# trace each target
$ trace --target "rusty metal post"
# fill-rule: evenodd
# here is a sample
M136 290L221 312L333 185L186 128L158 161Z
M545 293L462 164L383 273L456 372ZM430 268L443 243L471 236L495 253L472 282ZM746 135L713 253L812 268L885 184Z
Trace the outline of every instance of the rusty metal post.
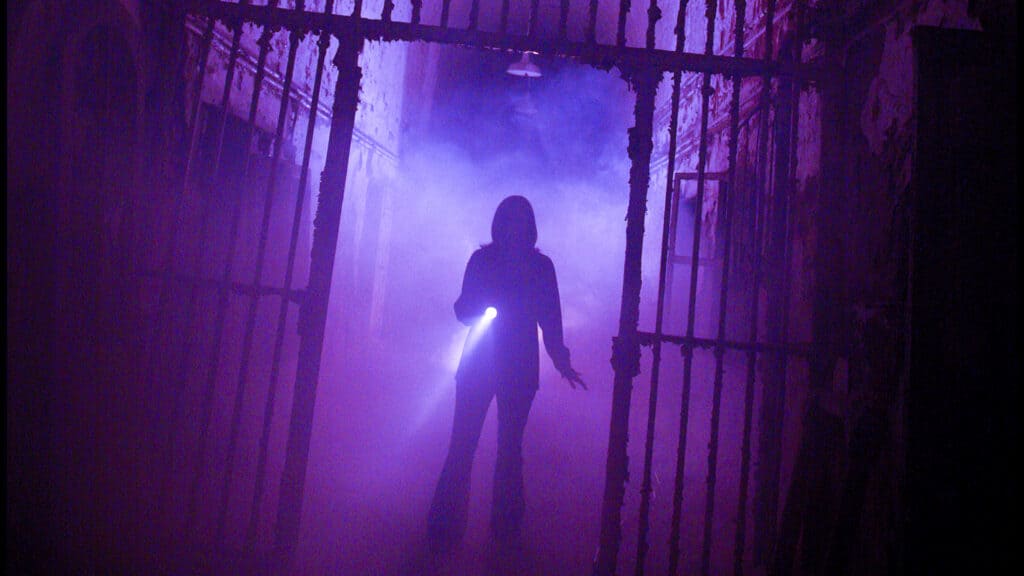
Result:
M363 42L360 36L341 37L334 62L338 70L327 155L322 176L315 219L308 286L299 314L300 341L285 461L281 479L278 514L275 530L275 561L282 572L290 564L298 539L307 464L329 297L352 139L362 74L358 61Z
M230 488L234 473L235 454L238 447L238 439L241 429L243 404L247 389L260 295L254 293L248 303L241 353L241 358L236 387L229 434L228 448L220 502L218 510L218 533L222 535L226 521L230 497ZM269 230L280 160L282 139L292 87L293 78L298 47L303 34L297 30L292 30L289 35L289 47L285 74L274 137L271 165L265 191L262 217L252 284L258 286L262 277L269 237ZM298 0L296 10L304 10L303 0ZM283 292L282 301L287 302L287 292Z
M711 540L714 517L714 505L717 476L717 465L722 392L724 375L724 351L723 343L726 337L726 320L729 291L729 272L732 248L732 199L736 191L735 179L738 150L741 76L733 74L732 79L732 95L730 104L729 123L728 177L724 186L719 186L719 204L723 206L724 222L724 248L718 317L718 343L715 350L715 368L709 450L702 553L701 558L701 575L706 576L710 573ZM734 34L735 57L743 57L746 0L735 0L736 16ZM725 199L720 198L724 193Z
M652 360L644 454L644 465L641 489L635 574L640 576L644 574L646 557L649 547L648 540L649 520L652 486L653 449L654 445L658 389L659 385L666 297L667 297L666 285L672 281L668 271L670 259L669 238L672 228L672 216L675 164L682 73L677 71L673 74L670 118L669 125L669 143L662 234L657 303L656 307L655 338L652 347Z
M270 435L283 349L289 305L289 299L283 296L279 306L267 396L265 401L253 498L250 508L249 524L246 533L246 549L251 553L255 547L260 511L266 480L266 473ZM308 182L309 164L327 52L330 42L330 35L325 31L320 31L320 36L317 42L318 56L311 99L295 206L292 224L283 289L286 293L291 290L306 189ZM324 13L331 13L333 6L333 0L327 0Z
M631 0L619 0L618 19L617 25L616 46L620 47L624 47L626 43L626 25L628 14L631 9Z
M693 349L692 345L686 345L681 348L684 363L683 370L683 386L680 404L680 419L677 449L669 548L669 574L674 576L677 572L680 558L679 540L681 529L684 480L690 397L692 379ZM702 97L697 172L697 191L693 237L689 296L687 316L686 337L693 338L695 325L697 280L699 268L703 205L706 183L705 177L707 160L709 109L710 98L713 93L711 85L711 74L706 72L703 76L701 93ZM712 55L715 32L716 0L708 0L706 4L706 19L708 24L706 35L705 54Z
M612 362L615 374L606 473L606 480L602 506L600 544L593 571L597 576L615 573L621 537L621 512L628 473L628 425L633 378L639 373L640 345L637 336L639 313L644 222L649 183L653 125L654 103L660 73L650 68L632 72L630 81L636 93L634 113L635 125L629 130L630 192L627 214L626 245L618 336L614 339Z
M648 17L648 24L646 42L646 49L655 49L656 31L656 25L662 16L662 12L656 0L651 0L647 11ZM673 174L674 168L670 168L669 175L669 182L671 182Z

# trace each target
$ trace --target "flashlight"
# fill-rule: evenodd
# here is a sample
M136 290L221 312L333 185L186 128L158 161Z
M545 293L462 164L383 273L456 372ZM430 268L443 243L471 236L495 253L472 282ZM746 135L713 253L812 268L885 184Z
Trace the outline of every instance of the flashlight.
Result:
M483 318L485 322L492 320L497 317L497 311L495 307L489 307L485 310Z

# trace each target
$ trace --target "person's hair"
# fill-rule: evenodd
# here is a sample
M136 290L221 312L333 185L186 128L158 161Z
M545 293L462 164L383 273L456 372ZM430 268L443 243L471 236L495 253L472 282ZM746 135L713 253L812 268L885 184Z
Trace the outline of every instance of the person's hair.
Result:
M511 250L527 250L534 249L537 241L537 230L534 212L530 203L524 196L514 195L504 199L497 208L491 225L492 246L502 249Z

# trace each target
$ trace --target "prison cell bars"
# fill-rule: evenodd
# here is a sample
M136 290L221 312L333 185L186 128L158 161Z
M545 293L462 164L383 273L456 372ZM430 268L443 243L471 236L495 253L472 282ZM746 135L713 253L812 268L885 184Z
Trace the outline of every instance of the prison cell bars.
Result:
M600 542L593 573L601 575L614 574L621 540L621 514L628 471L627 443L629 434L628 423L633 379L640 371L640 346L638 336L642 251L647 194L649 184L654 102L660 74L650 69L641 69L630 79L636 93L634 109L635 124L629 129L630 191L627 213L626 240L618 335L613 339L612 364L615 372L606 467L606 480L602 506Z
M763 261L762 254L763 241L761 236L767 228L766 215L763 214L759 200L764 199L766 194L768 155L768 118L772 77L766 74L761 77L760 111L758 134L757 185L754 192L754 270L749 335L750 341L758 341L760 294ZM736 576L743 575L746 537L747 503L750 482L752 425L757 355L756 350L749 350L747 357L747 366L744 396L744 420L741 444L741 462L740 481L737 508L737 524L734 546L733 570ZM770 62L773 58L774 27L776 0L768 0L765 19L765 48L763 59Z
M246 146L242 171L235 181L234 202L229 226L227 251L221 273L222 285L218 290L217 308L213 329L212 345L209 351L209 361L203 386L203 408L198 441L197 471L194 477L188 505L191 519L196 512L199 490L209 450L208 436L213 414L213 407L230 296L226 287L231 281L238 242L238 229L240 224L245 187L251 162L251 141L256 130L255 126L267 58L273 31L269 26L264 26L258 41L259 50L246 128ZM219 513L215 525L215 542L222 541L225 526L224 518ZM233 472L234 452L230 450L226 454L225 469L227 475ZM242 399L240 394L235 395L234 412L240 412ZM222 111L224 126L230 111L227 100ZM272 0L275 6L278 0Z
M683 356L683 386L680 404L680 415L669 546L669 574L677 574L680 557L679 543L681 523L690 397L692 380L693 347L685 343L680 349ZM690 338L694 337L698 264L700 252L702 211L705 189L704 175L707 161L707 133L710 97L713 93L710 73L704 72L701 94L701 111L697 170L698 174L697 182L696 213L693 236L691 270L686 331L686 336ZM707 23L705 53L709 55L713 53L716 0L706 0L705 11Z
M310 254L310 270L306 294L299 312L299 347L284 465L280 482L279 497L274 539L274 555L280 565L278 571L285 571L292 558L298 537L303 495L326 318L348 168L348 163L362 76L358 61L364 38L358 35L338 35L339 45L333 62L339 74L336 83L327 153L321 179Z
M634 75L634 85L642 98L638 98L637 124L631 132L631 156L636 160L645 153L649 161L650 153L650 121L644 126L643 117L647 116L646 105L639 106L649 96L651 100L651 113L653 113L654 71L667 65L672 69L680 70L685 69L719 73L728 72L735 74L751 74L754 69L750 64L737 60L709 58L683 58L673 59L657 58L657 52L639 52L624 48L618 52L611 52L626 61L634 61L641 55L651 57L639 59L648 60L646 69ZM297 377L296 393L302 392L308 401L301 406L293 405L293 413L289 428L289 447L287 451L286 473L282 478L282 492L286 481L304 475L304 466L308 451L309 430L302 430L303 420L299 413L308 409L311 418L312 395L315 391L315 372L310 378L310 372L317 370L316 366L311 367L309 362L300 361L300 368ZM314 356L319 357L320 351L317 342L322 340L322 325L319 329L319 340L315 334L317 327L308 325L310 321L321 324L323 319L322 314L311 313L314 307L310 305L308 297L299 317L304 328L300 355L308 358ZM419 32L428 40L461 43L460 40L472 40L471 44L503 46L511 45L506 39L500 38L495 39L494 35L442 37L432 33L431 27L423 27L419 29L399 30L386 35L395 39L407 38ZM294 522L288 522L289 516L297 516L296 504L301 501L301 495L292 494L289 499L282 493L282 502L279 508L278 528L275 538L275 546L287 545L289 541L294 545L294 538L287 535L297 531L297 518L293 518ZM328 208L328 222L321 222L321 211L318 212L316 237L320 236L331 237L331 228L334 228L333 235L336 240L337 222L329 223L335 213L340 215L340 202L344 182L339 188L336 203L329 198L321 197L321 208ZM635 360L638 364L639 356L638 346L639 338L634 324L632 331L625 331L627 338L617 341L617 355L620 360L626 360L625 365L633 365L628 360ZM221 10L222 17L227 18L233 15L253 15L252 21L263 20L264 26L269 25L273 19L266 16L276 11L265 8L247 13L245 5L217 5ZM360 47L356 46L347 50L347 56L343 55L340 49L336 63L340 66L345 62L350 62L348 81L355 77L355 85L358 85L359 71L355 61ZM635 177L631 182L631 191L636 193L634 199L640 202L631 202L631 215L636 215L636 205L643 207L646 201L646 184L638 191ZM344 19L328 18L320 21L321 26L327 28L329 24L334 33L343 28ZM375 35L383 37L387 31L378 28L358 31L356 40ZM631 260L627 258L626 270L624 270L624 286L630 279L634 273L639 271L638 261L634 262L635 266L630 265ZM627 226L627 237L634 238L639 228L639 239L642 244L642 232L643 224L641 219L638 226ZM579 54L569 43L568 49L565 45L552 47L554 52L568 55ZM794 70L782 70L777 67L770 67L762 72L768 77L775 73L793 73ZM314 239L314 253L316 257L319 248L319 259L324 261L323 254L325 250L323 241L319 243ZM421 0L413 0L413 21L418 21L418 14ZM312 292L314 271L321 274L324 270L312 265L310 291L307 296ZM630 376L625 388L627 415L628 420L628 395L632 377ZM351 111L354 115L354 107L357 100L357 94L353 93L351 98L343 99L352 103ZM316 304L318 308L326 304L326 295L321 293ZM624 304L631 298L632 289L623 291ZM695 338L687 338L686 346L701 345ZM355 27L364 20L360 17L348 20ZM212 18L214 4L203 3ZM322 177L325 182L332 178L326 169ZM308 24L316 24L316 19L311 18L302 20ZM342 87L345 74L340 74L339 79L339 88ZM677 52L682 55L682 42L677 44ZM596 16L596 5L592 2L592 16ZM342 119L340 128L351 123ZM624 306L624 317L630 315ZM623 482L625 478L625 468L621 474ZM335 127L332 121L332 142ZM339 100L335 101L335 108L339 108ZM346 144L344 153L347 158L348 149ZM347 131L350 135L352 126L348 126ZM677 35L683 26L677 26ZM636 225L636 218L630 220ZM282 293L288 293L287 287ZM308 332L311 327L314 333ZM617 518L619 510L615 510ZM602 535L602 543L606 539ZM601 53L596 58L601 59ZM646 144L643 142L646 134ZM291 20L292 24L298 20ZM593 36L591 27L591 41ZM351 82L347 87L351 89ZM304 442L306 448L301 447ZM636 301L639 295L637 290ZM301 481L298 488L301 490ZM342 90L338 94L346 91Z
M667 185L663 219L661 257L659 267L659 278L656 311L655 336L653 343L653 355L649 389L648 414L644 453L644 464L641 488L641 499L638 523L637 550L635 572L637 576L644 574L646 555L648 551L648 535L652 482L653 445L654 439L658 389L660 374L661 350L666 291L665 290L667 267L667 260L672 198L670 178ZM675 164L677 121L677 116L672 114L669 125L669 172ZM673 74L671 104L673 110L678 110L680 97L680 73Z
M534 52L577 59L582 62L604 68L613 67L661 71L682 71L717 74L739 74L743 76L759 76L763 74L809 79L823 76L823 71L819 66L805 65L796 66L785 62L766 63L762 60L713 54L630 46L605 45L590 41L580 41L459 28L398 21L385 23L380 20L336 14L311 13L295 14L293 10L229 3L218 0L189 0L193 12L223 18L239 19L255 25L271 25L290 29L295 27L327 29L334 35L355 35L367 40L432 42L482 48Z
M157 319L149 336L149 342L151 347L149 361L149 373L156 373L155 359L157 355L155 345L160 327L164 325L168 311L170 296L170 277L173 276L174 259L186 193L190 182L197 151L200 131L199 124L201 105L201 90L212 44L216 19L209 17L200 40L200 50L195 87L193 91L192 109L189 113L189 124L191 128L190 142L184 168L183 180L176 196L169 236L161 270L164 277L159 289Z
M733 74L732 79L733 90L730 108L728 176L724 192L721 186L719 203L723 204L721 194L725 195L723 211L725 236L718 318L718 344L715 349L715 368L709 452L702 552L701 559L701 574L705 576L709 575L713 516L717 474L717 464L722 390L723 386L723 358L725 350L722 344L726 337L726 319L729 290L729 273L732 248L732 200L735 193L735 179L738 148L741 78ZM746 0L736 0L735 5L736 16L734 34L735 57L743 57Z
M301 36L300 31L294 29L289 32L289 46L286 67L272 149L271 164L264 194L263 210L253 276L253 284L260 283L265 262L271 214L281 151L281 143L289 103L297 52ZM238 376L235 391L235 400L232 413L227 451L226 468L222 484L217 524L219 539L223 544L223 532L226 520L238 438L241 426L243 402L248 382L250 358L254 340L257 311L259 299L253 296L249 301L246 317ZM304 11L304 0L297 0L295 10ZM315 109L311 109L310 115L315 117Z
M265 488L270 434L281 363L289 303L283 299L279 306L267 396L264 406L253 497L250 509L245 541L246 550L251 554L255 553L257 533L262 499ZM305 196L308 183L308 175L312 145L316 123L316 112L318 108L327 52L331 37L326 31L320 30L317 42L318 54L302 158L287 256L284 281L284 289L289 290L292 283ZM333 11L334 0L326 0L324 12L329 14Z
M666 277L668 270L668 256L673 213L672 209L675 160L678 125L678 111L680 106L681 72L673 73L669 129L669 140L666 187L665 194L658 290L656 307L655 334L648 403L648 415L644 451L643 473L641 487L641 500L639 512L635 574L640 576L644 574L646 557L649 546L648 541L649 519L652 487L653 446L655 438L655 425L660 372L662 335L666 298ZM677 51L682 50L685 43L685 26L677 26ZM680 0L677 21L685 21L685 13L688 0ZM653 22L648 31L648 48L653 47ZM656 0L652 0L653 9L657 9Z
M242 20L222 21L225 26L233 29L233 33L221 102L223 112L217 132L216 151L210 177L215 178L219 171L225 129L228 117L227 113L235 69L237 62L242 32ZM189 360L198 329L192 329L198 291L194 284L191 288L184 321L185 337L179 363L179 373L176 387L183 390L188 379ZM202 472L202 461L205 457L203 442L206 433L201 431L192 471L193 478L185 513L185 523L182 535L187 538L193 531L196 511L196 499L199 477ZM201 213L199 225L200 245L204 244L211 199L207 198L201 204ZM201 268L201 250L196 250L193 260L193 273L198 274ZM202 76L197 82L202 83Z
M569 0L560 0L560 8L558 30L558 38L562 40L567 39L567 30L569 10Z

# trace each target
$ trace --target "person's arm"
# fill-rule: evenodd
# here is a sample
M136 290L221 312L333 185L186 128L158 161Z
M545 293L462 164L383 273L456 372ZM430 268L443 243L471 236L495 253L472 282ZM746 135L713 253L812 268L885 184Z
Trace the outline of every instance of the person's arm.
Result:
M482 261L479 250L471 256L465 271L461 293L454 305L455 315L460 322L468 326L473 325L479 317L483 315L487 306L484 295Z
M549 259L545 258L542 274L542 296L539 320L543 335L544 346L559 373L575 388L577 384L587 389L580 375L571 365L570 352L564 343L560 298L554 266Z

